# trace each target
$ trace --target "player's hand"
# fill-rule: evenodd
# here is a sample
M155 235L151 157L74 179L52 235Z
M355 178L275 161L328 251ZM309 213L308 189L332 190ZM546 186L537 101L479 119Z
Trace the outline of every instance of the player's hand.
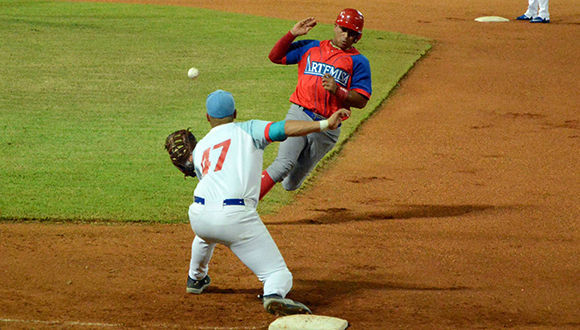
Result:
M313 17L309 17L299 22L294 25L294 26L290 31L295 37L307 34L313 27L317 25L317 20Z
M328 118L329 128L329 129L333 130L337 128L343 120L348 118L349 116L350 118L351 111L347 109L342 108L337 111L331 115L332 116Z
M335 80L330 74L326 73L322 78L322 85L324 89L332 93L333 94L335 94L338 87L336 82Z

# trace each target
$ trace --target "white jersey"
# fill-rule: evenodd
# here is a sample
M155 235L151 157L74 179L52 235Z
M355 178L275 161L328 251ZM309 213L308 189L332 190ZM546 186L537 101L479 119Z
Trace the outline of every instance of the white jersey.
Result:
M276 295L285 297L292 287L292 276L279 250L266 227L261 220L255 207L259 198L263 156L263 149L273 140L279 141L285 138L283 122L272 122L253 120L252 121L223 124L215 127L202 139L198 142L193 153L194 166L199 180L194 195L204 199L195 201L190 205L188 213L192 228L196 235L192 244L188 283L190 278L194 280L202 280L208 275L210 261L216 244L224 244L264 283L263 295ZM227 204L223 201L230 199L244 199L244 204Z
M271 122L258 120L251 120L244 122L234 122L217 126L211 129L209 133L198 142L193 152L193 160L197 176L200 180L195 189L194 195L210 201L219 201L227 199L251 199L257 202L259 198L262 167L263 161L263 149L272 142L267 136Z

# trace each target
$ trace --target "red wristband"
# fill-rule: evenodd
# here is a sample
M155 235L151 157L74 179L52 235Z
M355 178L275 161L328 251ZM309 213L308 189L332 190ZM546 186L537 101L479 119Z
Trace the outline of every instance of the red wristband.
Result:
M347 89L341 86L337 86L337 91L336 89L335 95L338 99L339 101L344 102L348 97L349 93Z

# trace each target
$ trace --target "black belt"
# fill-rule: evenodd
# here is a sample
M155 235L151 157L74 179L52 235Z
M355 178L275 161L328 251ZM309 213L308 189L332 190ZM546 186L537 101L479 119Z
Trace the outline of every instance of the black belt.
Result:
M244 199L227 199L223 200L223 206L240 205L245 205ZM205 205L205 199L197 196L194 196L194 202L200 204Z

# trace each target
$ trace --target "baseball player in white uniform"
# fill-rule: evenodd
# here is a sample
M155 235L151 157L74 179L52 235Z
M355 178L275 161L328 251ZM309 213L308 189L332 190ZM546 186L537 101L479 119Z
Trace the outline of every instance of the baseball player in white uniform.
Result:
M549 0L528 0L528 8L524 14L516 18L518 20L530 21L530 23L550 23L549 4Z
M267 312L277 315L285 315L303 313L311 313L310 309L302 303L285 298L292 286L292 275L274 241L256 211L259 197L264 148L274 141L283 141L289 136L301 136L314 132L336 129L343 119L350 115L350 110L342 109L326 120L318 122L285 120L277 122L254 120L243 122L234 122L236 115L235 103L233 97L229 92L218 90L208 95L206 100L207 118L212 128L208 134L197 143L192 155L192 159L199 182L194 190L194 200L189 209L189 217L192 228L196 234L192 244L192 250L187 285L187 292L200 294L211 283L208 273L209 263L217 243L227 246L247 267L249 267L263 284L263 305Z

